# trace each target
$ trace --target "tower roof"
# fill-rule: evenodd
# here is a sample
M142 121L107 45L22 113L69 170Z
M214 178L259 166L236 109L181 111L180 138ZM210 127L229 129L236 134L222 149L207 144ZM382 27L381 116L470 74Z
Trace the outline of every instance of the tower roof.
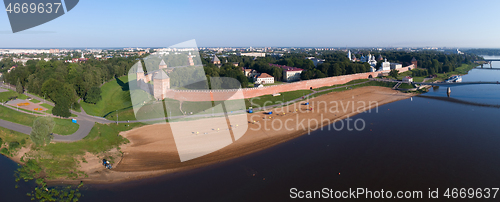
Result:
M162 59L159 65L161 66L165 65L166 67L166 64L163 59Z
M214 54L214 56L213 61L216 62L220 62L219 58Z
M169 78L167 74L162 70L159 70L159 74L158 72L154 77L154 79L162 80L165 79Z
M139 61L137 67L137 73L144 73L141 61Z
M414 56L411 61L412 62L417 61Z

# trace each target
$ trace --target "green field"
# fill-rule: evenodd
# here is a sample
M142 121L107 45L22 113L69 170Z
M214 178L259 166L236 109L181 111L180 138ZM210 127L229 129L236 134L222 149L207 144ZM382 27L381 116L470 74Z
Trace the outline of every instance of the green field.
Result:
M35 103L40 103L40 101L36 99L31 99L30 102Z
M130 99L130 95L128 85L128 76L123 76L104 84L101 88L102 94L102 99L96 104L92 104L81 102L80 103L87 114L95 116L104 117L108 116L109 114L113 113L117 110L120 110L128 108L132 106Z
M427 80L427 82L440 81L444 80L454 75L460 74L461 75L466 74L478 64L463 64L459 67L457 67L455 71L444 73L436 73L437 77L438 78L435 78ZM398 76L398 80L402 80L403 77L408 76L412 76L412 72L411 71L407 71L407 72L400 73ZM425 77L413 77L413 81L416 82L423 82L424 78L427 78Z
M280 96L266 95L258 97L246 99L245 100L246 107L254 107L254 108L272 105L277 104L279 104L299 98L303 96L305 96L313 92L314 91L308 90L296 90L298 91L283 92L279 94L281 94Z
M31 144L31 141L28 135L18 132L1 127L0 128L0 137L1 141L0 146L0 153L11 156L15 154L18 149L27 145ZM14 148L9 148L12 143L16 144L16 146L18 142L18 147Z
M32 127L33 123L33 122L37 117L33 115L27 114L13 110L4 106L0 106L0 119ZM69 135L77 131L80 125L73 123L72 124L70 119L62 119L54 118L56 125L54 128L53 132L57 134L64 135Z
M6 89L9 91L0 93L0 101L6 102L7 101L12 100L9 98L17 97L19 99L25 99L29 98L27 96L23 94L19 94L16 92L9 89Z
M98 154L109 150L113 148L116 148L123 143L129 142L128 140L117 134L122 131L132 130L133 128L143 126L139 123L129 124L121 124L117 125L113 124L106 125L96 123L87 137L79 141L71 143L64 143L50 144L47 146L42 148L36 153L34 157L37 157L38 162L44 169L47 179L64 178L72 178L85 175L83 174L85 173L77 172L78 160L78 156L82 156L87 152L94 154ZM51 158L44 158L41 156L51 156Z
M43 103L39 105L46 108L49 109L44 112L51 114L52 114L52 112L53 106L50 105L46 103Z

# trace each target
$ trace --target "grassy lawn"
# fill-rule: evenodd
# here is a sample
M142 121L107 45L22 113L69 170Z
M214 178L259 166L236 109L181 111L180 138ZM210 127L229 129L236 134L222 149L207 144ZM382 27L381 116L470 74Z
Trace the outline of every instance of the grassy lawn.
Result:
M101 94L103 99L96 104L91 104L83 102L80 103L87 114L95 116L104 117L109 114L119 110L131 107L131 103L129 90L128 85L128 76L123 76L119 78L111 81L105 84L101 88L102 92Z
M266 95L258 97L247 99L245 99L245 103L247 108L250 107L254 107L254 108L278 104L292 100L299 98L308 94L312 93L314 91L308 90L296 90L298 91L285 92L279 93L282 95L278 96Z
M26 99L27 97L27 96L23 94L19 94L16 92L9 89L7 90L9 91L0 93L0 101L6 102L7 101L11 100L10 98L18 97L16 98L20 99Z
M2 143L0 145L0 149L4 148L3 151L5 152L0 152L1 153L5 155L13 156L16 152L20 148L31 144L31 141L28 135L11 130L1 127L0 128L0 138ZM9 148L11 143L12 143L15 142L19 143L19 146L15 148Z
M429 80L426 82L430 82L448 79L450 77L454 75L460 74L462 75L466 74L478 64L462 64L461 66L456 68L456 70L452 72L442 73L436 73L437 77ZM400 73L398 76L398 80L402 80L403 77L412 75L412 73L411 71L407 71L407 72ZM413 77L413 81L416 82L423 82L424 78L427 78L425 77Z
M54 127L53 132L54 133L61 135L70 135L74 133L79 129L79 125L75 123L72 122L71 119L54 119L55 122L57 127Z
M87 137L80 141L69 143L62 143L50 144L36 152L33 156L37 158L39 164L43 167L48 179L63 178L72 178L85 175L81 172L77 172L78 158L88 152L95 154L99 154L103 152L108 151L114 148L118 148L120 144L128 142L128 140L117 134L122 131L130 130L143 125L139 123L129 124L121 124L117 125L113 124L106 125L96 123ZM51 158L43 158L43 156L51 156Z
M4 106L0 106L0 119L32 127L33 123L33 121L37 118L36 116L27 114L13 110ZM56 125L54 128L54 134L55 133L62 135L68 135L73 133L77 130L78 130L79 125L77 124L67 124L66 120L67 121L71 122L71 120L62 119L54 118Z
M278 81L273 82L275 83L269 84L264 84L264 86L270 86L275 85L284 84L284 82Z
M46 108L49 109L44 112L51 114L52 114L52 112L53 106L50 105L46 103L43 103L39 105Z
M40 103L40 101L36 99L31 99L30 102L35 103Z
M341 86L354 84L364 82L369 80L367 79L360 79L356 80L353 80L344 84L334 85L330 86L326 86L318 88L313 89L318 91L320 90L329 89L334 87L338 87Z
M404 89L409 89L416 88L412 85L407 83L402 83L399 87L399 88Z

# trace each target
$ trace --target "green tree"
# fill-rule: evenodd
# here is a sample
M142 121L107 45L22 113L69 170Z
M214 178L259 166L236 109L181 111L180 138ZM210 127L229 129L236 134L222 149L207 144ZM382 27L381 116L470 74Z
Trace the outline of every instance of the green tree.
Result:
M23 86L21 85L20 78L17 79L16 91L17 93L22 94L23 92Z
M101 93L101 89L99 87L93 86L95 87L90 88L89 92L88 90L85 96L85 102L95 104L102 99Z
M58 96L56 99L54 108L52 109L52 113L53 115L67 118L67 117L71 116L71 112L69 111L70 107L70 100L66 97L62 96Z
M37 146L44 146L50 143L52 136L51 134L53 129L55 125L53 118L49 117L40 117L35 120L33 124L32 130L30 134L30 138L36 145Z
M394 69L389 72L389 76L394 77L392 78L398 79L398 76L399 70Z

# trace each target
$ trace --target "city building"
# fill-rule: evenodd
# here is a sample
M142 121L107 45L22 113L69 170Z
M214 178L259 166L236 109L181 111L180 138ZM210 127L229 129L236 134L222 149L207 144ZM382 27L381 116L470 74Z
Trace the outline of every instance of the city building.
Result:
M390 63L390 69L398 69L402 68L402 64L396 63Z
M325 62L325 59L320 59L313 57L306 57L306 59L308 59L312 61L313 61L314 66L317 67L317 65L322 63Z
M254 82L256 83L263 84L270 84L274 83L274 77L266 73L261 73L260 75L256 75L254 78Z
M192 57L191 52L189 52L188 57L188 65L190 66L194 66L193 55Z
M417 61L414 56L411 61L411 64L415 65L414 66L414 68L417 68Z
M390 71L391 67L391 63L386 61L388 60L386 58L384 62L382 62L381 69L379 70L384 71Z
M369 54L366 59L366 62L369 63L371 67L375 67L377 63L377 62L374 55Z
M244 73L246 77L251 78L252 78L257 75L259 74L256 70L250 69L244 69Z
M11 68L9 68L7 72L9 73L17 67L17 65L12 66Z
M271 66L279 67L283 69L283 80L287 82L299 81L301 77L301 72L302 74L303 69L298 68L294 67L284 66L286 65L268 64Z
M404 82L413 82L413 78L409 76L405 76L402 80Z
M266 53L259 53L255 52L251 52L249 53L240 53L236 54L239 56L243 56L258 57L265 57L266 55Z

